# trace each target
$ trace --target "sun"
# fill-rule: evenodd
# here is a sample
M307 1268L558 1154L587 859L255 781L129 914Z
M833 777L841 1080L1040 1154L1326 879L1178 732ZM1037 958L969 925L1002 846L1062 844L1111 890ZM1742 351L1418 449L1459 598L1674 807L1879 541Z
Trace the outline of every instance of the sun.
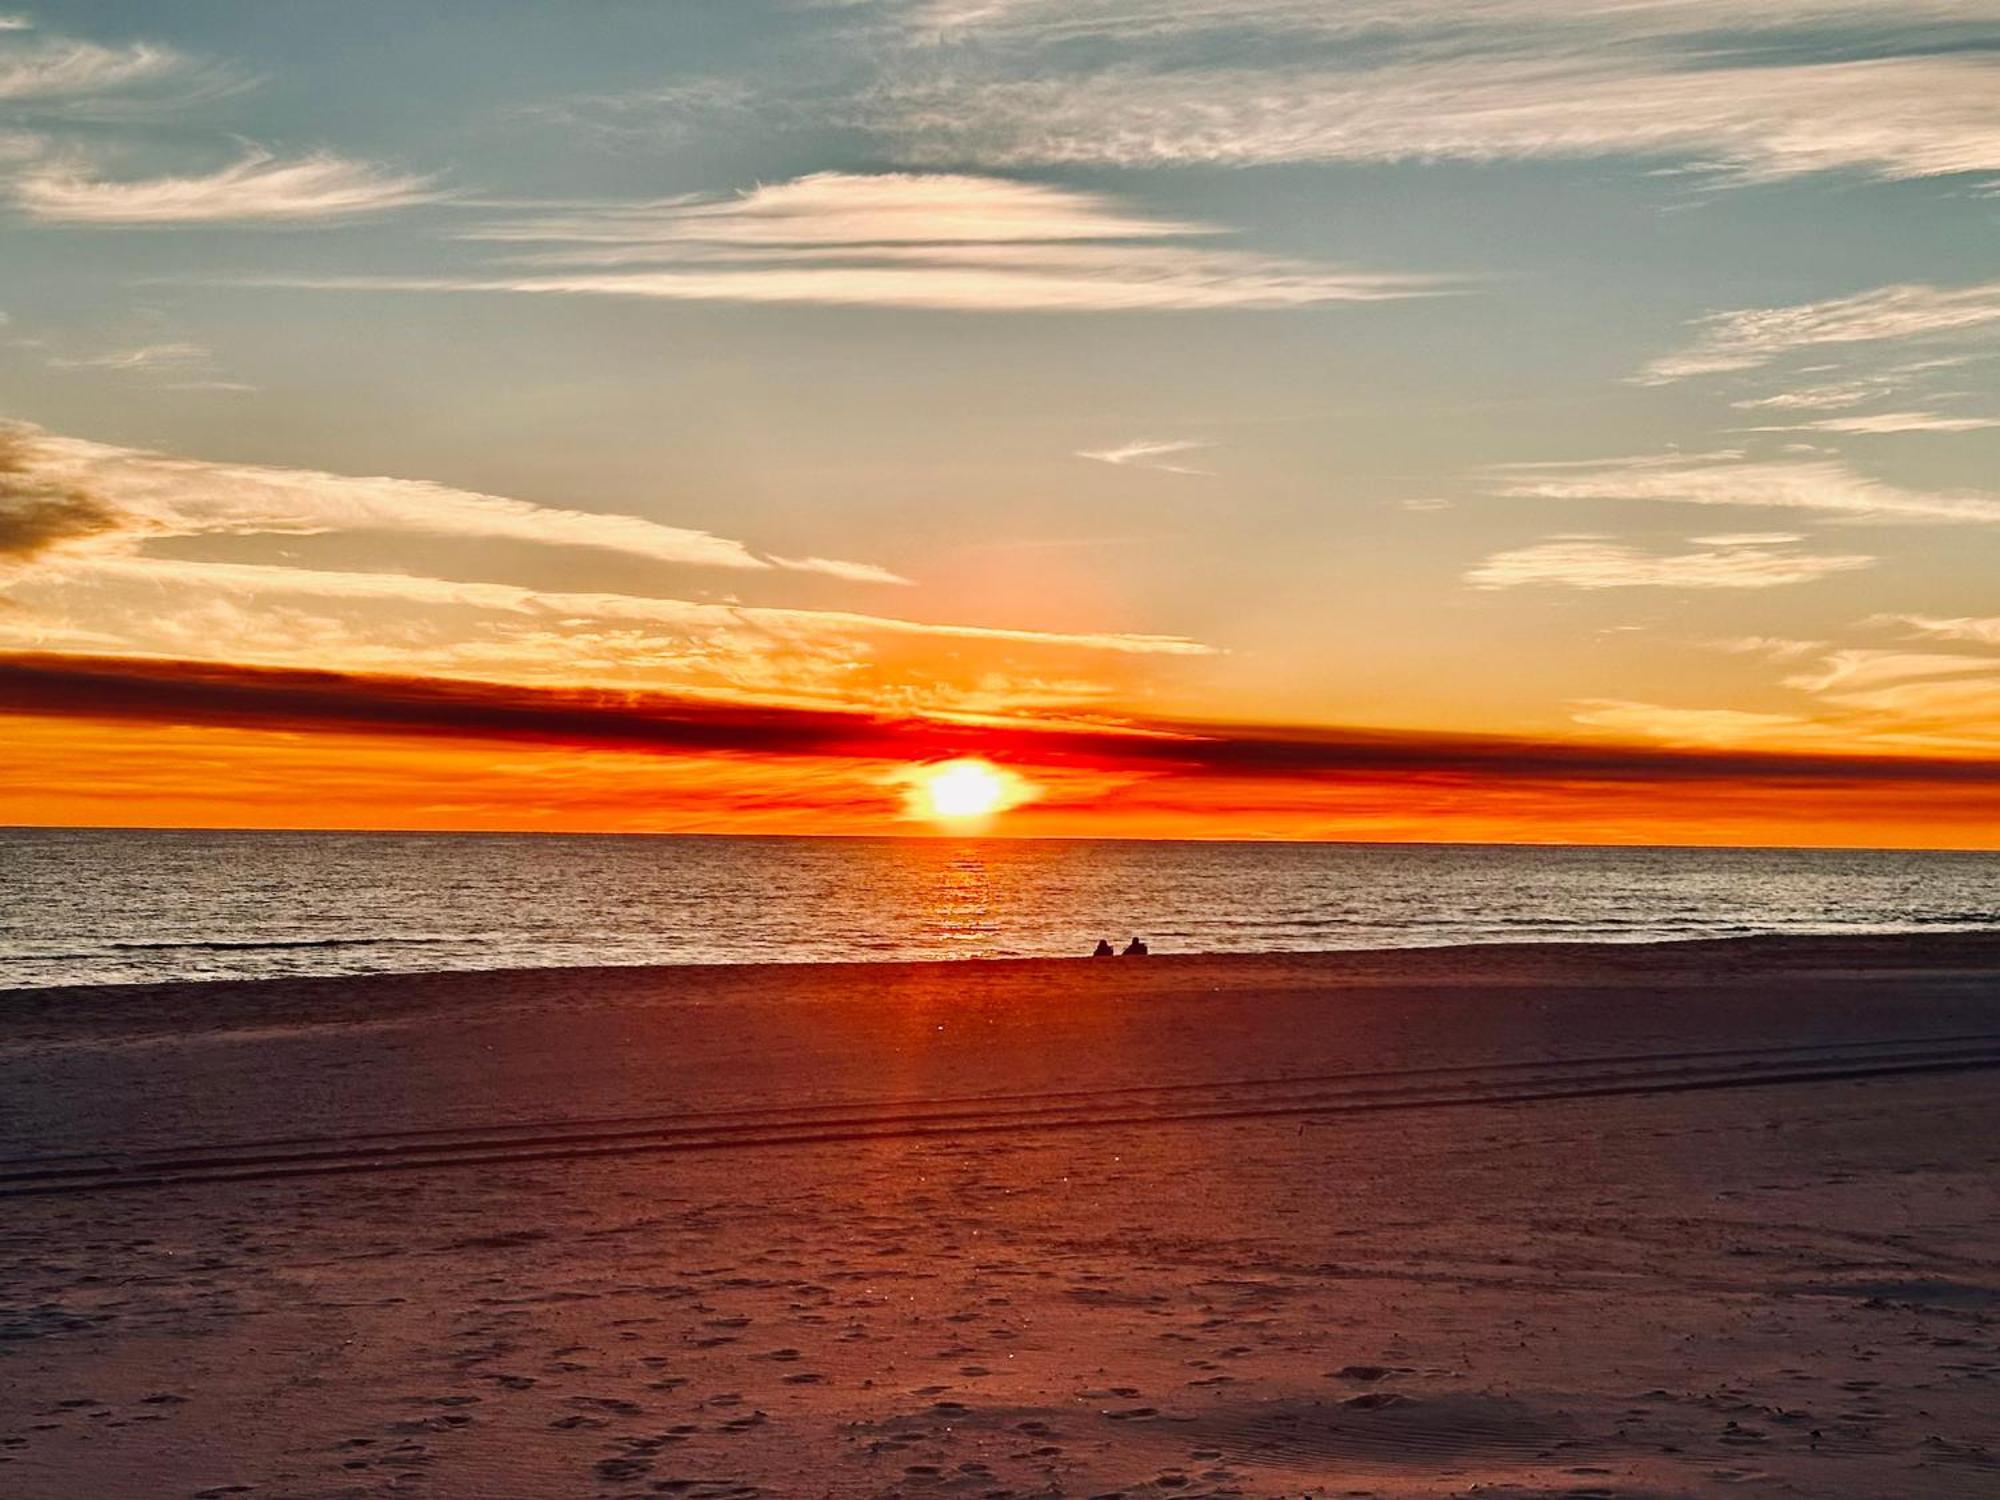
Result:
M1014 774L975 757L911 767L905 778L910 813L935 822L962 825L983 820L1026 799L1026 785Z

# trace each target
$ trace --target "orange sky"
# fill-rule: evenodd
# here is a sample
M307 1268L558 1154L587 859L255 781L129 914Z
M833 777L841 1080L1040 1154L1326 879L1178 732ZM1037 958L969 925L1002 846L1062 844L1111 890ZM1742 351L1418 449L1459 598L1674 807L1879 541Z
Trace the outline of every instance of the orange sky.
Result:
M777 716L692 731L760 741L716 747L627 744L637 734L683 736L686 720L626 726L649 702L624 695L587 711L560 695L561 723L476 737L450 725L464 704L453 696L432 723L396 734L308 717L295 693L310 687L321 712L379 713L375 681L277 673L216 677L201 668L197 683L209 696L135 712L138 677L121 677L122 715L92 713L87 685L73 712L16 714L0 720L0 822L40 824L848 834L966 833L911 817L904 792L910 767L957 754L987 755L1020 783L1026 800L979 827L995 835L2000 847L2000 782L1982 762L1902 762L1665 751L1605 741L1539 745L1428 738L1355 741L1221 727L1192 740L1081 729L1047 732L867 718ZM46 685L31 692L0 663L0 699L53 701ZM434 685L393 681L397 712L410 716ZM228 694L263 696L272 727L256 727ZM547 696L506 690L509 711L545 711Z

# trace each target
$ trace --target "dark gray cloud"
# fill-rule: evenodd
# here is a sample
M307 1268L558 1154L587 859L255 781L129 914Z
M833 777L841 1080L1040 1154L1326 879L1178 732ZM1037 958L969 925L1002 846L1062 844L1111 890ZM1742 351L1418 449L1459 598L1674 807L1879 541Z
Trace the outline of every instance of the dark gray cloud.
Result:
M125 528L128 520L121 511L82 488L53 481L38 473L30 460L25 436L0 428L0 560L19 560L33 557L65 543Z

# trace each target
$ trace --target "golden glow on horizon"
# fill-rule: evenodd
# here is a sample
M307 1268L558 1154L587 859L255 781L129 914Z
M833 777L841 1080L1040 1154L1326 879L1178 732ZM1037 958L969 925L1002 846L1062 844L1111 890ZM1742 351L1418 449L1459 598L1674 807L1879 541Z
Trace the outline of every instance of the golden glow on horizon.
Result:
M677 833L905 835L915 832L1040 837L1413 840L1523 843L1796 845L2000 849L2000 807L1989 784L1833 783L1774 799L1769 785L1727 778L1705 781L1535 779L1498 773L1418 776L1366 771L1323 777L1176 777L1108 767L1037 765L1028 773L983 761L1009 789L998 815L987 820L931 818L920 793L926 775L954 762L906 763L891 770L861 757L814 760L732 752L667 756L636 750L502 744L465 739L148 724L0 714L0 824Z
M964 758L913 768L908 777L907 806L912 815L949 826L979 823L1027 799L1029 789L1023 778L976 758Z

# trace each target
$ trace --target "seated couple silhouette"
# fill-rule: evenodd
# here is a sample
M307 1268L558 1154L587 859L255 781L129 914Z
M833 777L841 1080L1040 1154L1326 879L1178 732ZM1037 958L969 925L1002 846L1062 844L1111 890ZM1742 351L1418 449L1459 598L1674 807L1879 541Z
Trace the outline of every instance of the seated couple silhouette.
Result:
M1147 945L1135 935L1123 951L1123 956L1147 956L1149 952ZM1099 958L1116 956L1112 947L1108 940L1100 939L1093 951L1093 957Z

